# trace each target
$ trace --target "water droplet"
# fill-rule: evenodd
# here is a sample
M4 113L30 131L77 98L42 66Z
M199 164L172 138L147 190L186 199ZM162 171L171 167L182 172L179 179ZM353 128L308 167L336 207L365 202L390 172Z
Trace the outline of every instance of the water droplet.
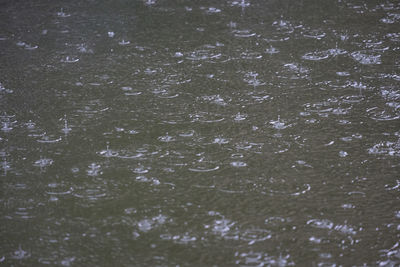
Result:
M222 145L223 144L228 144L229 142L229 140L221 137L218 137L214 139L213 143L216 144Z
M42 158L40 159L36 161L35 160L34 166L41 167L46 167L51 165L52 163L53 165L53 160L48 158Z
M62 7L60 12L57 12L57 16L64 18L71 16L71 15L64 12L63 9Z
M106 150L103 150L99 152L100 155L106 157L114 157L118 156L118 153L114 151L112 151L109 147L109 142L107 142L107 145Z
M141 174L147 173L149 172L149 168L145 168L144 166L140 164L140 165L133 170L134 173Z
M274 128L279 130L284 129L288 127L285 123L280 120L280 116L278 116L278 120L274 121L275 120L271 120L269 123L272 125L273 125Z
M175 138L169 135L168 134L167 132L165 136L162 136L158 137L158 140L162 142L170 142L175 141Z
M101 171L101 167L100 165L95 163L91 163L88 167L90 168L87 170L87 174L91 176L96 176L103 173Z
M235 161L237 162L231 162L230 165L234 167L246 167L247 165L247 163L239 161Z
M68 124L67 119L65 114L64 117L64 129L63 127L62 132L66 135L72 130L69 126L68 128Z
M118 43L123 46L131 44L129 43L131 42L123 39L121 39L123 40Z
M247 115L245 114L241 114L239 111L234 118L235 121L241 121L246 119L247 117Z
M66 56L65 59L62 59L61 62L66 63L75 63L79 61L79 58L72 57L68 56Z
M156 4L156 0L145 0L145 3L144 4L148 6L150 6Z

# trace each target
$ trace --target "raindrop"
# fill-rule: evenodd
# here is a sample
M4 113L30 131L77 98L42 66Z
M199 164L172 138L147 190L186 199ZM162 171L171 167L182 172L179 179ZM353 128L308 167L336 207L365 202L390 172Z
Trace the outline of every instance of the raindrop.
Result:
M150 6L156 4L156 0L145 0L145 3L144 4L148 6Z
M3 124L1 130L4 132L8 132L12 130L13 129L10 124L9 122L3 122Z
M68 56L66 56L66 58L61 60L61 62L68 63L75 63L79 61L79 58L72 57Z
M87 174L91 176L96 176L103 173L101 171L101 166L99 164L93 163L88 166L90 168L87 170Z
M123 40L118 43L123 46L131 44L129 43L131 42L123 39L121 39Z
M175 141L175 138L169 135L168 136L168 131L165 136L162 136L158 137L158 140L162 142L168 142Z
M149 169L144 167L143 165L139 164L139 166L134 169L133 172L138 174L142 174L150 172L149 171Z
M247 117L247 115L245 114L241 114L240 112L238 113L237 113L234 119L236 121L241 121L246 119Z
M284 129L288 127L284 122L281 122L280 117L278 114L278 120L275 121L273 120L270 121L270 124L273 125L274 128L279 130Z
M109 142L107 142L106 150L103 150L99 152L100 155L106 157L114 157L118 156L118 153L113 151L109 148Z
M234 167L245 167L248 165L244 162L238 161L234 162L231 162L230 165Z
M280 50L274 47L271 46L265 50L265 53L272 55L272 54L276 54L280 52Z
M36 161L35 160L34 166L41 167L41 168L49 166L53 164L53 160L49 158L42 158L40 159Z
M229 143L229 140L226 139L221 137L218 137L214 139L213 143L216 144L220 144L218 145L225 144Z
M64 12L62 7L60 12L57 12L57 15L60 17L65 18L71 16L71 15Z
M66 113L64 116L64 129L63 127L62 132L66 135L72 130L69 126L68 128L68 121L67 123Z
M34 129L36 124L30 120L26 123L25 122L25 127L26 125L27 129L31 130Z

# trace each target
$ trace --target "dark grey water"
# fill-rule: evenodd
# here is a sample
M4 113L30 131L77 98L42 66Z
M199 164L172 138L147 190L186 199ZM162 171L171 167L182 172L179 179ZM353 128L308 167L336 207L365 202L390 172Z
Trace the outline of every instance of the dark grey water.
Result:
M160 0L138 1L41 1L0 1L0 264L7 266L235 266L398 266L400 262L400 56L400 5L398 1L362 1L350 0L328 1L266 1L256 0L218 1Z

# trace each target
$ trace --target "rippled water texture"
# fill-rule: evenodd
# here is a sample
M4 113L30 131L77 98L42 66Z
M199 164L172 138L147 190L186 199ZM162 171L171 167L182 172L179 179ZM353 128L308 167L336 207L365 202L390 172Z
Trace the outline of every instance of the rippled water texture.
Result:
M0 1L0 265L12 266L298 266L400 266L400 56L400 5L398 1L235 0L207 1L172 0L60 1Z

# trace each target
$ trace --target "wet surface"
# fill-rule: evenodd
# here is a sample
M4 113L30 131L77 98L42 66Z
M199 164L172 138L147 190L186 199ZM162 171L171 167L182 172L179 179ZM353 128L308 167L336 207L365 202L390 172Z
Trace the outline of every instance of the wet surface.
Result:
M400 106L399 41L400 5L395 1L327 1L206 1L88 1L67 3L59 1L2 1L0 11L0 190L1 226L0 263L13 266L55 265L70 266L120 265L149 266L341 266L396 266L400 264Z

